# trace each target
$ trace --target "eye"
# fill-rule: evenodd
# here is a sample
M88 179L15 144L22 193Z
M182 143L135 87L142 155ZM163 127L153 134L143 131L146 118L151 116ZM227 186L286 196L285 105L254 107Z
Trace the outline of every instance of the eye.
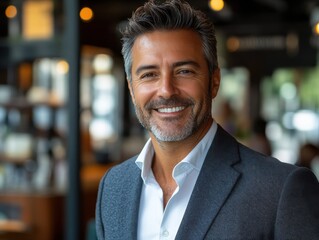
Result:
M190 70L186 69L182 69L184 70L180 70L179 73L182 74L186 74L190 73Z
M195 73L193 70L189 69L181 69L177 71L177 75L181 75L185 76L192 75Z
M151 79L153 79L157 77L158 75L154 72L145 72L147 73L143 73L140 77L140 79L146 80Z

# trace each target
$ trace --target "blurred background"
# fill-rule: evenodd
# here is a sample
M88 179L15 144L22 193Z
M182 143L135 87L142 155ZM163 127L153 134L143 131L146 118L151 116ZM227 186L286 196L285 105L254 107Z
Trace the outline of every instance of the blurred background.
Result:
M112 166L139 152L147 138L146 132L139 126L129 95L120 52L121 46L118 28L124 25L134 9L145 1L136 0L1 0L0 5L0 239L47 240L92 240L92 227L98 183L103 174ZM318 66L319 34L319 0L210 0L191 0L192 5L208 14L216 26L222 80L219 94L213 103L213 116L222 126L244 144L287 163L306 166L319 176L319 70Z

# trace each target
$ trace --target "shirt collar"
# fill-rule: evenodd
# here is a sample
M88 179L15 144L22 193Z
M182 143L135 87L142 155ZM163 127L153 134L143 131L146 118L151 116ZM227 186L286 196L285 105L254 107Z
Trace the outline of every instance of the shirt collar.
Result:
M215 136L217 129L217 125L215 121L214 121L208 132L206 134L201 140L194 148L178 165L189 164L195 169L199 171L204 161L207 154L209 148ZM151 173L151 169L152 161L154 154L154 149L150 138L148 140L137 158L135 162L137 166L141 169L141 176L144 182Z
M142 150L137 158L135 162L137 165L141 170L141 176L144 182L149 175L151 171L151 166L154 153L154 149L151 142L151 139L148 139Z

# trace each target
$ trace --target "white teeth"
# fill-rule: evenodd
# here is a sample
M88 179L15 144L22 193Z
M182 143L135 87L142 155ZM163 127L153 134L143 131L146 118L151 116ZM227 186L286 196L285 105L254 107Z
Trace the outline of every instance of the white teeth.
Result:
M172 113L181 111L186 108L184 107L175 107L171 108L162 108L158 109L159 112L164 113Z

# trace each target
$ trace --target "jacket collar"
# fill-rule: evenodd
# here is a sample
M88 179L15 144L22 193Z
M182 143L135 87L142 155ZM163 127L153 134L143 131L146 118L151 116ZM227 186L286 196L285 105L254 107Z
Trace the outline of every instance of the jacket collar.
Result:
M231 192L240 175L232 166L239 161L238 144L235 139L219 126L218 127L215 138L208 152L196 183L187 208L177 234L176 240L191 239L204 239L206 234L222 206ZM136 239L137 233L137 226L140 197L143 183L140 174L140 170L135 164L133 158L130 164L134 164L134 171L128 173L131 182L130 187L125 187L125 197L117 200L122 201L118 206L127 206L120 209L122 218L121 223L126 230L123 229L123 239ZM131 196L131 198L126 198Z
M116 171L116 166L113 171L109 172L113 174L115 181L119 183L114 185L115 187L110 186L110 190L106 193L110 196L105 198L106 211L102 213L108 216L104 220L103 225L105 229L106 227L104 239L136 239L137 233L137 228L139 211L140 197L141 192L142 188L142 180L140 176L140 169L135 165L135 157L124 163L124 167L121 171L124 175ZM101 210L103 211L103 207Z
M233 188L240 175L232 166L239 161L238 146L236 140L227 133L219 126L214 140L209 150L191 197L176 237L176 239L204 239L205 236L211 225Z

